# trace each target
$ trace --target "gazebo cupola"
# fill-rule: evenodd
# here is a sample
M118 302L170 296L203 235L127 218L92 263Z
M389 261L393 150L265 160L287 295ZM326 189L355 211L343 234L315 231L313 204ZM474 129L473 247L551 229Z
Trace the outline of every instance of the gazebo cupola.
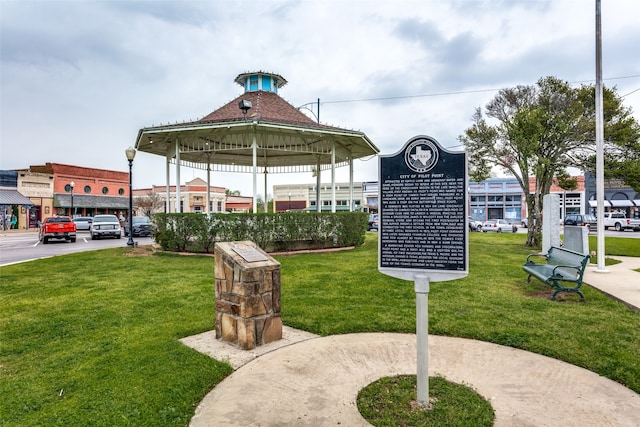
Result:
M244 88L245 93L249 92L262 91L275 93L277 94L280 87L284 86L287 82L283 77L277 74L260 71L256 72L251 72L239 74L234 81Z

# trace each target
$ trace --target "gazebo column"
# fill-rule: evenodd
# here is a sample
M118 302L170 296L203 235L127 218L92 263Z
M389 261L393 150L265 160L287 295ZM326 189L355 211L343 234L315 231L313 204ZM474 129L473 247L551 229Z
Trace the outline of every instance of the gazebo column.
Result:
M268 196L267 198L268 183L267 181L268 173L266 165L265 164L264 173L264 212L268 214Z
M354 188L353 175L354 170L353 169L353 159L351 156L349 159L349 212L353 212L354 210L353 189Z
M181 164L180 157L180 148L178 139L176 138L175 142L176 158L176 207L175 211L182 214L182 209L180 203L181 199L180 190L180 162Z
M252 201L253 207L253 214L257 213L257 143L256 139L255 128L254 130L252 147L253 161L253 203Z
M169 154L167 154L166 163L166 201L165 205L166 213L170 213L170 158Z
M206 200L206 204L205 213L208 214L210 213L211 197L210 189L211 187L211 169L210 164L208 158L207 165L207 183Z
M316 168L316 210L317 212L321 212L321 200L320 196L321 192L320 190L321 182L321 167L320 158L318 155L318 160Z
M336 193L335 176L335 172L336 164L335 166L336 155L336 151L335 142L332 143L331 162L331 179L332 197L331 212L334 213L336 212Z

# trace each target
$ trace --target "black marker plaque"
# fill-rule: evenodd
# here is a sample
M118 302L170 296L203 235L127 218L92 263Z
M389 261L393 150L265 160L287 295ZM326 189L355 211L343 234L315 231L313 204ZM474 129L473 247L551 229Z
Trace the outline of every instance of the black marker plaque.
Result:
M411 280L416 273L427 272L431 281L449 280L467 276L468 269L466 206L467 195L466 156L464 152L451 152L443 149L435 139L427 136L416 136L408 141L401 151L393 155L379 157L379 270L385 274Z

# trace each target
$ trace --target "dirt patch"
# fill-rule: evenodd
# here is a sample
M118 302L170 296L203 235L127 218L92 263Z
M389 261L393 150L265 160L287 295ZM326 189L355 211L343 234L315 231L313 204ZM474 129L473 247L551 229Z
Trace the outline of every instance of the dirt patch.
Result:
M137 246L137 245L132 248L130 248L123 254L126 256L139 257L148 256L152 256L156 252L156 248L152 245Z
M580 302L580 297L578 294L574 293L561 292L556 295L556 302L564 302L569 303ZM555 289L546 289L544 290L539 290L526 293L529 297L545 299L550 299Z

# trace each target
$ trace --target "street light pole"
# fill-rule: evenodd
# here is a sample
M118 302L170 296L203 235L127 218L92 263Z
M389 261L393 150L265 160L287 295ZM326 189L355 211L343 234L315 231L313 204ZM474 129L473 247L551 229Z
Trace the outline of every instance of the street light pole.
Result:
M71 203L70 214L71 218L73 218L74 210L74 199L73 192L75 184L74 180L70 182L71 196Z
M132 219L133 217L132 212L133 208L132 189L132 165L134 157L135 157L136 151L133 147L130 147L125 150L125 152L129 165L129 199L128 232L128 237L127 245L131 247L135 246L132 233Z

